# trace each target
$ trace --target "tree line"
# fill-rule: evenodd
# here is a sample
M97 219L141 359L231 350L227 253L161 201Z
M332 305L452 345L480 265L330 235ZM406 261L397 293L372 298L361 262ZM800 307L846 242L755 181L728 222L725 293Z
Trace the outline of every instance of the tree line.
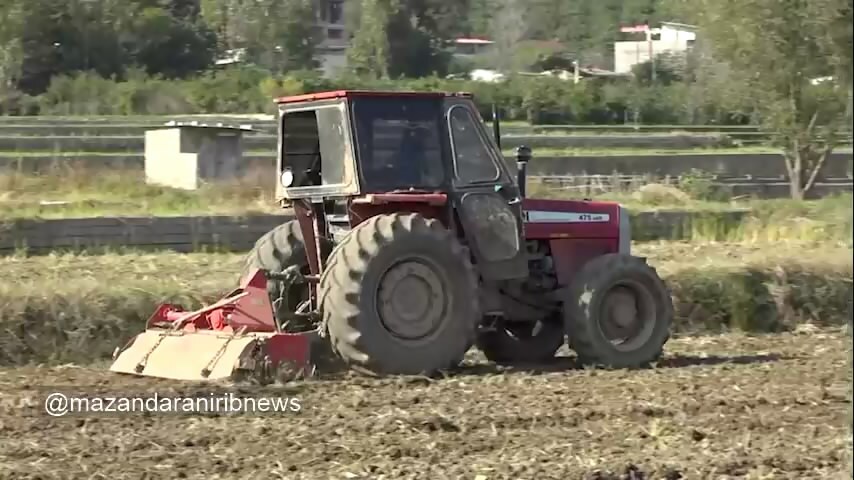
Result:
M325 8L326 0L5 0L0 3L0 86L33 95L45 92L54 76L90 70L104 77L124 78L127 70L140 70L167 78L186 78L210 69L215 59L233 49L245 49L245 61L277 73L316 68L315 50L320 37L313 24L320 8ZM348 57L354 73L390 78L444 75L454 68L448 51L449 41L457 36L486 36L511 47L521 40L549 40L570 46L574 54L590 63L603 62L621 23L655 20L657 0L477 0L347 0L343 2L345 22L354 36Z

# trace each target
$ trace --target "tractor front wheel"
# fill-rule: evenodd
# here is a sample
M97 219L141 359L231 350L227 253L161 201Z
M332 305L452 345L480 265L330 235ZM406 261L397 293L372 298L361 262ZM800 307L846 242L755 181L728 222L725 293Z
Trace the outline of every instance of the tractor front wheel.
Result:
M378 374L427 374L457 366L473 342L476 325L480 317L477 280L467 252L452 233L439 222L416 214L392 214L376 216L356 226L331 254L320 281L320 303L324 323L332 348L347 364Z
M304 240L298 220L291 220L272 229L257 240L253 248L245 258L241 278L245 277L254 269L262 269L272 273L282 273L289 267L298 266L303 274L309 274L308 262ZM309 298L309 291L306 284L293 284L285 291L282 281L268 280L267 287L269 297L274 306L274 313L280 323L285 314L294 312L300 305ZM331 242L321 237L321 251L324 256L328 255L332 248ZM288 300L283 302L283 297ZM302 326L292 326L296 328Z
M570 286L570 293L564 304L565 323L570 346L576 353L581 364L617 368L630 368L646 366L659 358L669 337L673 314L672 300L664 283L653 268L641 258L619 254L608 254L592 259L583 266Z

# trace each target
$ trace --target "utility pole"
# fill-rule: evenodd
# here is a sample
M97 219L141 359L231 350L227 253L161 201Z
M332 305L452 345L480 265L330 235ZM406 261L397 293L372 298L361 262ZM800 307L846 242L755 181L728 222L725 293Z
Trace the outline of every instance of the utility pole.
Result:
M649 55L651 71L651 83L655 84L656 80L656 66L654 54L652 35L652 31L647 27L646 34L648 43Z

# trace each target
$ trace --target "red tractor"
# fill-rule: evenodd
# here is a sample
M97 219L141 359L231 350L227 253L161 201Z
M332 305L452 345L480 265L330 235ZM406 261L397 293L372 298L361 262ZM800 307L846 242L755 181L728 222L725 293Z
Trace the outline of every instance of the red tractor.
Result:
M643 258L631 256L629 214L616 203L525 198L526 165L532 154L525 146L517 149L518 173L514 173L501 154L497 120L493 139L468 94L397 92L334 91L279 99L277 196L284 206L292 206L295 218L262 236L246 259L242 286L221 302L193 313L176 306L162 305L148 323L148 330L118 352L113 370L174 378L223 378L242 370L277 369L287 362L309 367L308 345L320 341L348 365L381 374L420 374L456 367L470 348L476 346L492 361L504 363L543 362L553 357L566 340L581 363L619 368L643 366L658 359L668 338L673 314L672 302L665 284Z

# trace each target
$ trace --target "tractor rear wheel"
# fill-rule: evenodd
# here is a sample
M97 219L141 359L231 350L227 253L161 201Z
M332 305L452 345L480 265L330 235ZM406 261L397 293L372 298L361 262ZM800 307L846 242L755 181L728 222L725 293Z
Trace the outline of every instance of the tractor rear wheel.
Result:
M253 248L246 256L241 274L241 279L254 269L262 269L272 273L281 273L288 268L298 264L303 274L308 274L309 270L305 244L298 220L292 220L272 229L257 240ZM277 322L283 318L282 314L288 312L294 312L300 304L308 299L309 292L306 284L295 284L290 287L287 292L283 292L283 285L281 281L268 280L267 288L270 299L273 304ZM326 257L332 249L331 243L321 238L321 252ZM280 301L283 293L287 293L287 302Z
M476 345L484 354L488 360L500 364L532 364L546 362L554 358L555 354L564 343L565 339L565 334L563 322L558 314L557 318L549 318L536 322L517 322L500 320L494 325L494 329L483 331L478 335Z
M645 259L619 254L608 254L590 260L583 266L570 286L570 294L564 305L565 322L570 346L577 354L580 363L616 368L630 368L646 366L659 358L668 339L673 315L673 307L670 295L664 283L653 268L646 264Z
M319 291L323 320L332 348L347 364L378 374L427 374L457 366L473 343L476 325L480 318L477 280L468 253L451 232L438 221L415 214L391 214L373 217L355 227L332 253L321 277Z

